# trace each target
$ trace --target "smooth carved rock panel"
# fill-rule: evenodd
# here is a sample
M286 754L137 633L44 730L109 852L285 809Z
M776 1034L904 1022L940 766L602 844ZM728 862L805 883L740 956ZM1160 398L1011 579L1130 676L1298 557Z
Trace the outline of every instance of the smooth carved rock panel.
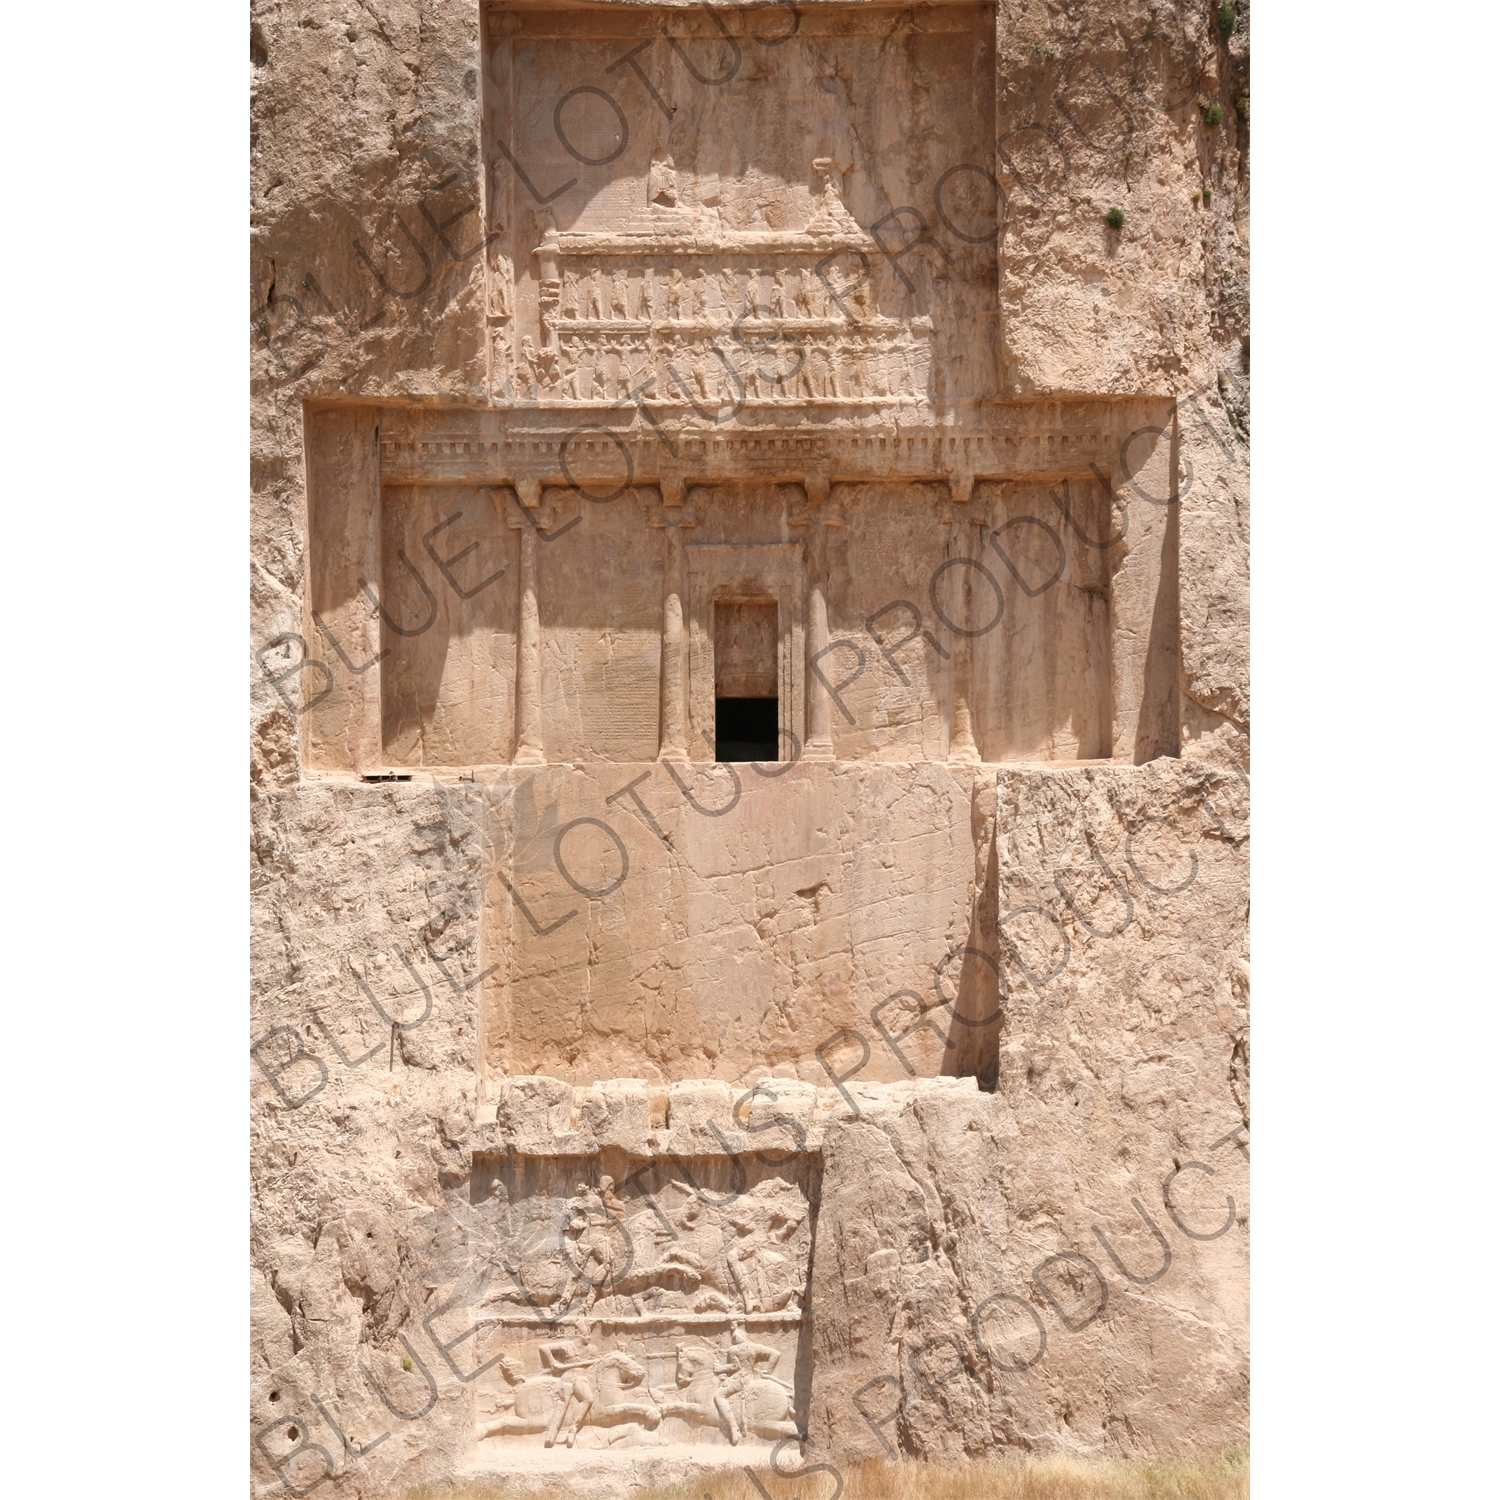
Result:
M663 534L648 523L657 508L655 492L626 493L607 505L588 504L566 491L545 491L555 534L575 519L579 523L557 541L538 546L538 589L542 651L540 681L543 736L548 761L650 761L658 751L663 577Z
M757 1067L827 1083L816 1049L839 1026L869 1029L869 1007L896 988L961 990L977 860L988 838L974 776L958 767L823 767L808 761L782 768L720 765L544 768L449 792L455 819L478 826L496 872L486 892L485 963L500 965L484 986L484 1056L489 1079L540 1072L581 1084L629 1073L657 1080L708 1076L741 1081ZM942 1027L916 1037L910 1049L926 1073L940 1071ZM883 1046L870 1057L866 1077L907 1077L899 1060Z
M510 759L513 731L517 598L516 536L506 525L516 501L509 490L451 486L416 487L386 486L381 493L379 594L365 592L378 601L382 738L384 755L391 765L451 766Z
M996 394L997 196L993 171L993 11L972 5L901 9L872 6L774 7L754 25L709 8L491 9L485 17L489 78L485 126L492 250L487 267L492 392L499 402L608 406L645 389L652 400L710 417L787 405L868 410L978 398Z
M807 1296L815 1213L815 1161L807 1155L635 1159L615 1151L605 1158L476 1157L473 1216L479 1231L471 1304L476 1350L475 1438L481 1445L533 1449L768 1444L803 1431L807 1399Z
M978 639L975 652L976 706L984 759L995 761L1065 761L1109 758L1112 740L1110 540L1117 520L1104 487L1092 475L1049 484L1016 482L979 485L974 496L989 537L984 556L990 579L974 582L976 627L1003 615L1003 624Z

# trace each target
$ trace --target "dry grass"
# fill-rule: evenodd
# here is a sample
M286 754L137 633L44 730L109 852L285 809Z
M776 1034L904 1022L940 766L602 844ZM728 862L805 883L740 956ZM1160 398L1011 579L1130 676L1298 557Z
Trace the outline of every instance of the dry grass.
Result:
M1029 1458L942 1466L917 1463L865 1463L845 1469L841 1500L1249 1500L1249 1455L1236 1449L1216 1459L1159 1461L1085 1460L1063 1457ZM789 1480L761 1471L762 1491L740 1470L730 1470L668 1490L639 1491L631 1500L767 1500L833 1500L835 1479L826 1472ZM488 1500L487 1491L429 1491L425 1487L409 1496L430 1495L447 1500Z

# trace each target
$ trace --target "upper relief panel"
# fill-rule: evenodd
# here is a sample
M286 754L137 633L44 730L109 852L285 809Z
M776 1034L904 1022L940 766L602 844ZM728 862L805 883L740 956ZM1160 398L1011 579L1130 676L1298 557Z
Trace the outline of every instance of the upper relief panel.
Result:
M498 404L605 407L640 400L712 421L765 418L764 408L831 408L827 415L874 416L893 407L949 407L997 395L997 189L993 172L994 10L960 5L904 9L865 5L775 3L761 6L492 8L485 12L485 140L491 248L486 280L491 392Z

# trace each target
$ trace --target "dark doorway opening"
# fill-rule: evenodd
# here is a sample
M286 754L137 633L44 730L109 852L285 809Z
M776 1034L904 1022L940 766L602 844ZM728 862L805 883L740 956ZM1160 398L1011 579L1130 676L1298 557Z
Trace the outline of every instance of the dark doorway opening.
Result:
M720 762L777 761L779 752L778 717L778 699L774 697L746 698L718 697L715 702L715 759Z
M717 599L714 605L715 759L722 762L775 761L779 760L777 651L778 645L778 606L773 600Z

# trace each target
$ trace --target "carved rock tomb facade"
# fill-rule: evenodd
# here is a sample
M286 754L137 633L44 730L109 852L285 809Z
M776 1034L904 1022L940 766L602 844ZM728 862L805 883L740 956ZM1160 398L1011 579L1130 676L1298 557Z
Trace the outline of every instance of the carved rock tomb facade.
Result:
M1203 141L1194 93L1236 89L1245 54L1197 19L1114 6L1116 29L1010 5L449 5L377 26L356 6L256 15L256 545L254 1481L257 1492L373 1494L456 1475L601 1493L726 1465L1043 1451L1152 1452L1235 1443L1246 1428L1246 686L1243 620L1247 356L1233 290L1244 136ZM1173 197L1196 172L1229 174L1228 204L1201 225ZM1118 237L1088 205L1135 192Z

